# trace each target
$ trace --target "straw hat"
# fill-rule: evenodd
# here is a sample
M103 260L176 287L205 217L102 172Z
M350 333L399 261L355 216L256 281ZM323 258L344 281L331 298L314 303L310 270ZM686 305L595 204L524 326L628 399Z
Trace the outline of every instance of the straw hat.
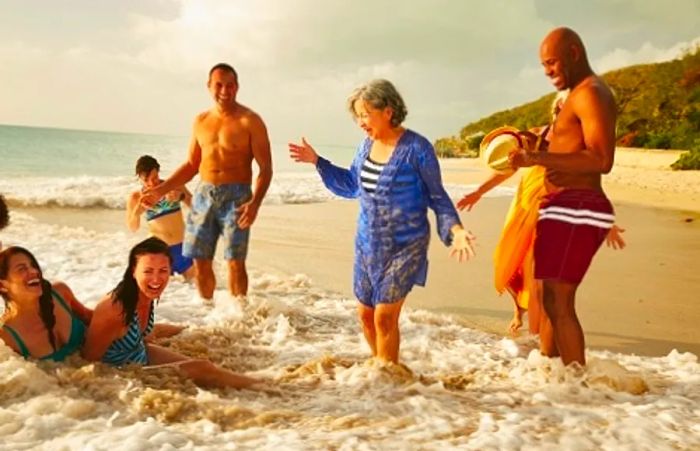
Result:
M480 145L480 155L485 164L497 173L505 173L514 172L508 159L509 154L522 148L526 145L517 128L509 126L504 126L493 130L484 137Z

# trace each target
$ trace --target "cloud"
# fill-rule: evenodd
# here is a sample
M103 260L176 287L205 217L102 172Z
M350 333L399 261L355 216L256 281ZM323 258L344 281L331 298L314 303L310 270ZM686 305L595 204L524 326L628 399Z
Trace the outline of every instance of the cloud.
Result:
M194 114L212 105L205 86L208 69L220 60L234 64L241 78L240 101L258 111L266 121L273 141L284 142L303 133L327 143L352 144L361 136L345 109L345 98L354 87L373 78L387 78L396 84L409 106L408 125L432 138L456 133L467 122L536 98L552 89L539 68L537 50L541 38L551 28L573 18L579 21L591 55L605 55L595 60L597 69L662 59L679 41L688 42L689 36L677 33L672 23L688 23L682 18L689 12L657 7L658 22L646 18L654 9L653 5L625 0L593 0L584 4L555 0L491 1L417 0L409 3L397 0L338 2L315 0L157 0L116 4L73 0L76 12L83 1L87 4L76 15L49 2L38 19L22 2L6 12L0 4L0 26L8 35L0 44L0 59L13 62L3 67L0 86L0 122L98 129L188 134Z
M700 37L691 41L679 42L667 48L659 48L655 46L650 42L646 42L635 51L626 49L616 48L603 56L591 64L596 72L601 73L631 65L646 63L654 63L672 60L681 57L686 51L696 48L700 45Z
M139 49L132 54L134 60L145 66L159 68L173 72L183 72L205 71L215 63L223 60L232 61L235 65L252 66L265 66L276 60L275 25L284 19L283 8L265 10L261 7L262 3L237 1L225 2L209 0L197 1L183 0L178 15L173 20L141 15L131 15L129 33L131 38L139 44Z
M296 122L315 130L325 139L356 140L356 130L346 125L345 98L352 88L373 78L388 78L398 85L409 103L410 121L431 136L439 136L457 129L484 107L481 78L500 73L497 64L527 53L514 50L514 43L536 46L528 37L547 25L538 20L531 1L512 4L502 0L476 5L470 2L436 1L416 1L409 6L399 1L374 2L369 0L331 4L314 0L260 1L181 0L177 15L169 18L134 15L130 17L128 32L131 41L138 43L137 51L121 55L126 65L148 67L152 71L179 77L200 89L209 67L216 62L228 61L238 69L241 80L241 99L263 115L273 135L284 136L294 132ZM320 125L331 120L340 125Z
M531 1L513 3L502 0L479 4L441 0L412 2L410 6L395 0L386 1L356 0L352 2L332 3L313 0L261 1L227 0L181 0L178 17L170 20L136 15L132 17L131 34L142 46L136 57L145 64L160 65L179 70L205 67L225 57L237 65L262 68L283 66L294 71L305 67L366 65L392 61L416 60L425 62L448 61L453 64L462 64L510 50L545 25L538 19Z

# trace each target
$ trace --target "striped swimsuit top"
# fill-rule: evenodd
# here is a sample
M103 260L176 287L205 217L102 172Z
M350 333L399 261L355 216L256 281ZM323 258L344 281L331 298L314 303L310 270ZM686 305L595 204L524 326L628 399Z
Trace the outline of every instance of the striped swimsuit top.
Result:
M141 332L138 312L134 311L132 319L128 326L124 336L112 342L102 358L102 362L116 366L120 366L134 363L144 365L148 365L148 358L145 343L145 338L152 330L154 326L154 307L152 303L151 305L148 322L144 331Z
M362 165L360 175L362 186L369 195L374 196L376 189L379 176L382 170L386 165L386 163L382 164L374 161L368 156Z

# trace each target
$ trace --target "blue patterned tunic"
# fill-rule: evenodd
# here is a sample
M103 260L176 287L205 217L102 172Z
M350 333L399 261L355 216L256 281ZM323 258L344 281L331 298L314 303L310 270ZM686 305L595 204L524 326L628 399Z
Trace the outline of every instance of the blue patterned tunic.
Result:
M438 233L445 245L451 245L451 227L461 223L455 208L442 184L439 165L432 145L425 137L407 129L400 138L390 158L378 178L376 191L372 197L362 186L360 178L361 168L371 149L372 140L368 138L361 144L349 170L336 166L320 156L317 163L317 169L326 187L335 194L347 198L360 198L360 212L355 244L354 279L353 283L354 293L360 302L370 307L380 303L392 303L405 298L415 284L425 286L427 271L427 252L430 234L430 228L427 216L428 206L436 212Z

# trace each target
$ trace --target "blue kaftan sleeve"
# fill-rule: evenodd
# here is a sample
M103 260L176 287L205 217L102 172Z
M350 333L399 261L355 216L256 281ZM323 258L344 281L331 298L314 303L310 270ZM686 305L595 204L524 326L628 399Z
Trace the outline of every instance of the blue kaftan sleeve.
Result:
M324 184L330 191L339 196L346 198L356 198L360 196L359 173L361 162L361 152L358 151L351 165L350 169L341 168L332 164L331 162L322 157L318 157L316 168L320 175Z
M425 139L417 140L418 149L417 156L418 167L420 176L427 190L429 207L433 209L436 215L438 233L440 238L446 246L450 245L452 240L451 229L455 224L461 224L458 214L442 183L439 164L432 144Z

